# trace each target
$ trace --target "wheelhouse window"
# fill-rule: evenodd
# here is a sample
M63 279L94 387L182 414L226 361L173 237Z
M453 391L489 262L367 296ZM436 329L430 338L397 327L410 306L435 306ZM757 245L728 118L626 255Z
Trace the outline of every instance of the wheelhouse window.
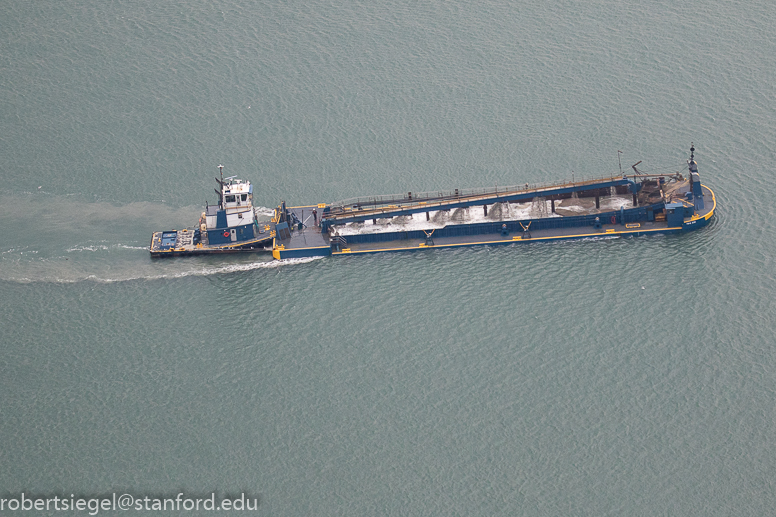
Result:
M231 202L235 202L235 195L228 195L224 197L227 203Z

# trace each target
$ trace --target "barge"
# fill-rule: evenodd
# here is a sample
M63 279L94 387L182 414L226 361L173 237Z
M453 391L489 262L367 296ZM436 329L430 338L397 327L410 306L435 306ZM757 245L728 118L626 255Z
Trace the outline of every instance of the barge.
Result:
M157 256L270 250L275 259L347 255L468 246L513 244L553 240L677 233L695 230L704 227L714 215L716 204L714 192L701 182L694 155L695 149L692 145L686 171L667 174L644 174L632 165L634 173L579 181L486 189L367 197L332 203L288 207L284 201L275 209L272 219L264 224L253 221L253 234L245 228L241 232L233 233L235 217L207 219L211 213L233 214L235 207L223 183L218 208L208 207L204 222L200 221L200 239L207 234L207 244L180 240L180 231L170 238L167 250L160 249L167 232L156 232L152 240L151 255ZM228 187L245 184L237 180Z

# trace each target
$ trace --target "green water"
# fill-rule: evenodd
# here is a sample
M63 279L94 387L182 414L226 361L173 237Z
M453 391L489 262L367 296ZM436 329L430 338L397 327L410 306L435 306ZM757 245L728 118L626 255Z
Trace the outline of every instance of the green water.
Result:
M357 3L96 2L84 0L47 3L8 1L0 9L0 215L4 228L0 251L0 496L72 494L251 494L259 499L259 515L767 515L776 504L776 405L774 196L776 8L769 3L512 3L417 2ZM617 150L625 168L642 159L641 170L676 171L683 168L692 141L703 180L717 193L718 213L708 228L690 234L275 262L265 255L152 261L146 249L152 231L192 225L212 192L217 165L254 183L256 205L308 204L363 195L529 183L618 172Z

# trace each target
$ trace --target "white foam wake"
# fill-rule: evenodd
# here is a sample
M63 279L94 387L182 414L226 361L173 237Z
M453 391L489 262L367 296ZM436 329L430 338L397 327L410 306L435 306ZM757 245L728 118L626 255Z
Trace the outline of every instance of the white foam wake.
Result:
M184 278L192 276L206 276L289 266L308 263L324 257L308 257L300 258L254 262L207 267L167 273L131 275L124 277L104 277L97 274L91 274L74 278L57 278L45 277L31 278L27 277L9 278L4 280L20 283L36 283L40 282L65 283L76 283L84 281L91 281L101 283L114 283L119 282Z

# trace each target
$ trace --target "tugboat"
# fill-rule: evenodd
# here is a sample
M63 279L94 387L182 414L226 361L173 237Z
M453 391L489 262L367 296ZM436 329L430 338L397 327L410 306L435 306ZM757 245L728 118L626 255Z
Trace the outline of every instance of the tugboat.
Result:
M270 222L262 223L258 222L258 215L253 206L253 187L250 182L239 179L234 176L223 178L223 166L219 165L221 179L215 178L219 186L215 191L218 196L218 205L207 205L201 216L197 227L157 232L153 233L149 250L152 257L163 257L244 252L256 252L269 251L275 236L274 223Z

